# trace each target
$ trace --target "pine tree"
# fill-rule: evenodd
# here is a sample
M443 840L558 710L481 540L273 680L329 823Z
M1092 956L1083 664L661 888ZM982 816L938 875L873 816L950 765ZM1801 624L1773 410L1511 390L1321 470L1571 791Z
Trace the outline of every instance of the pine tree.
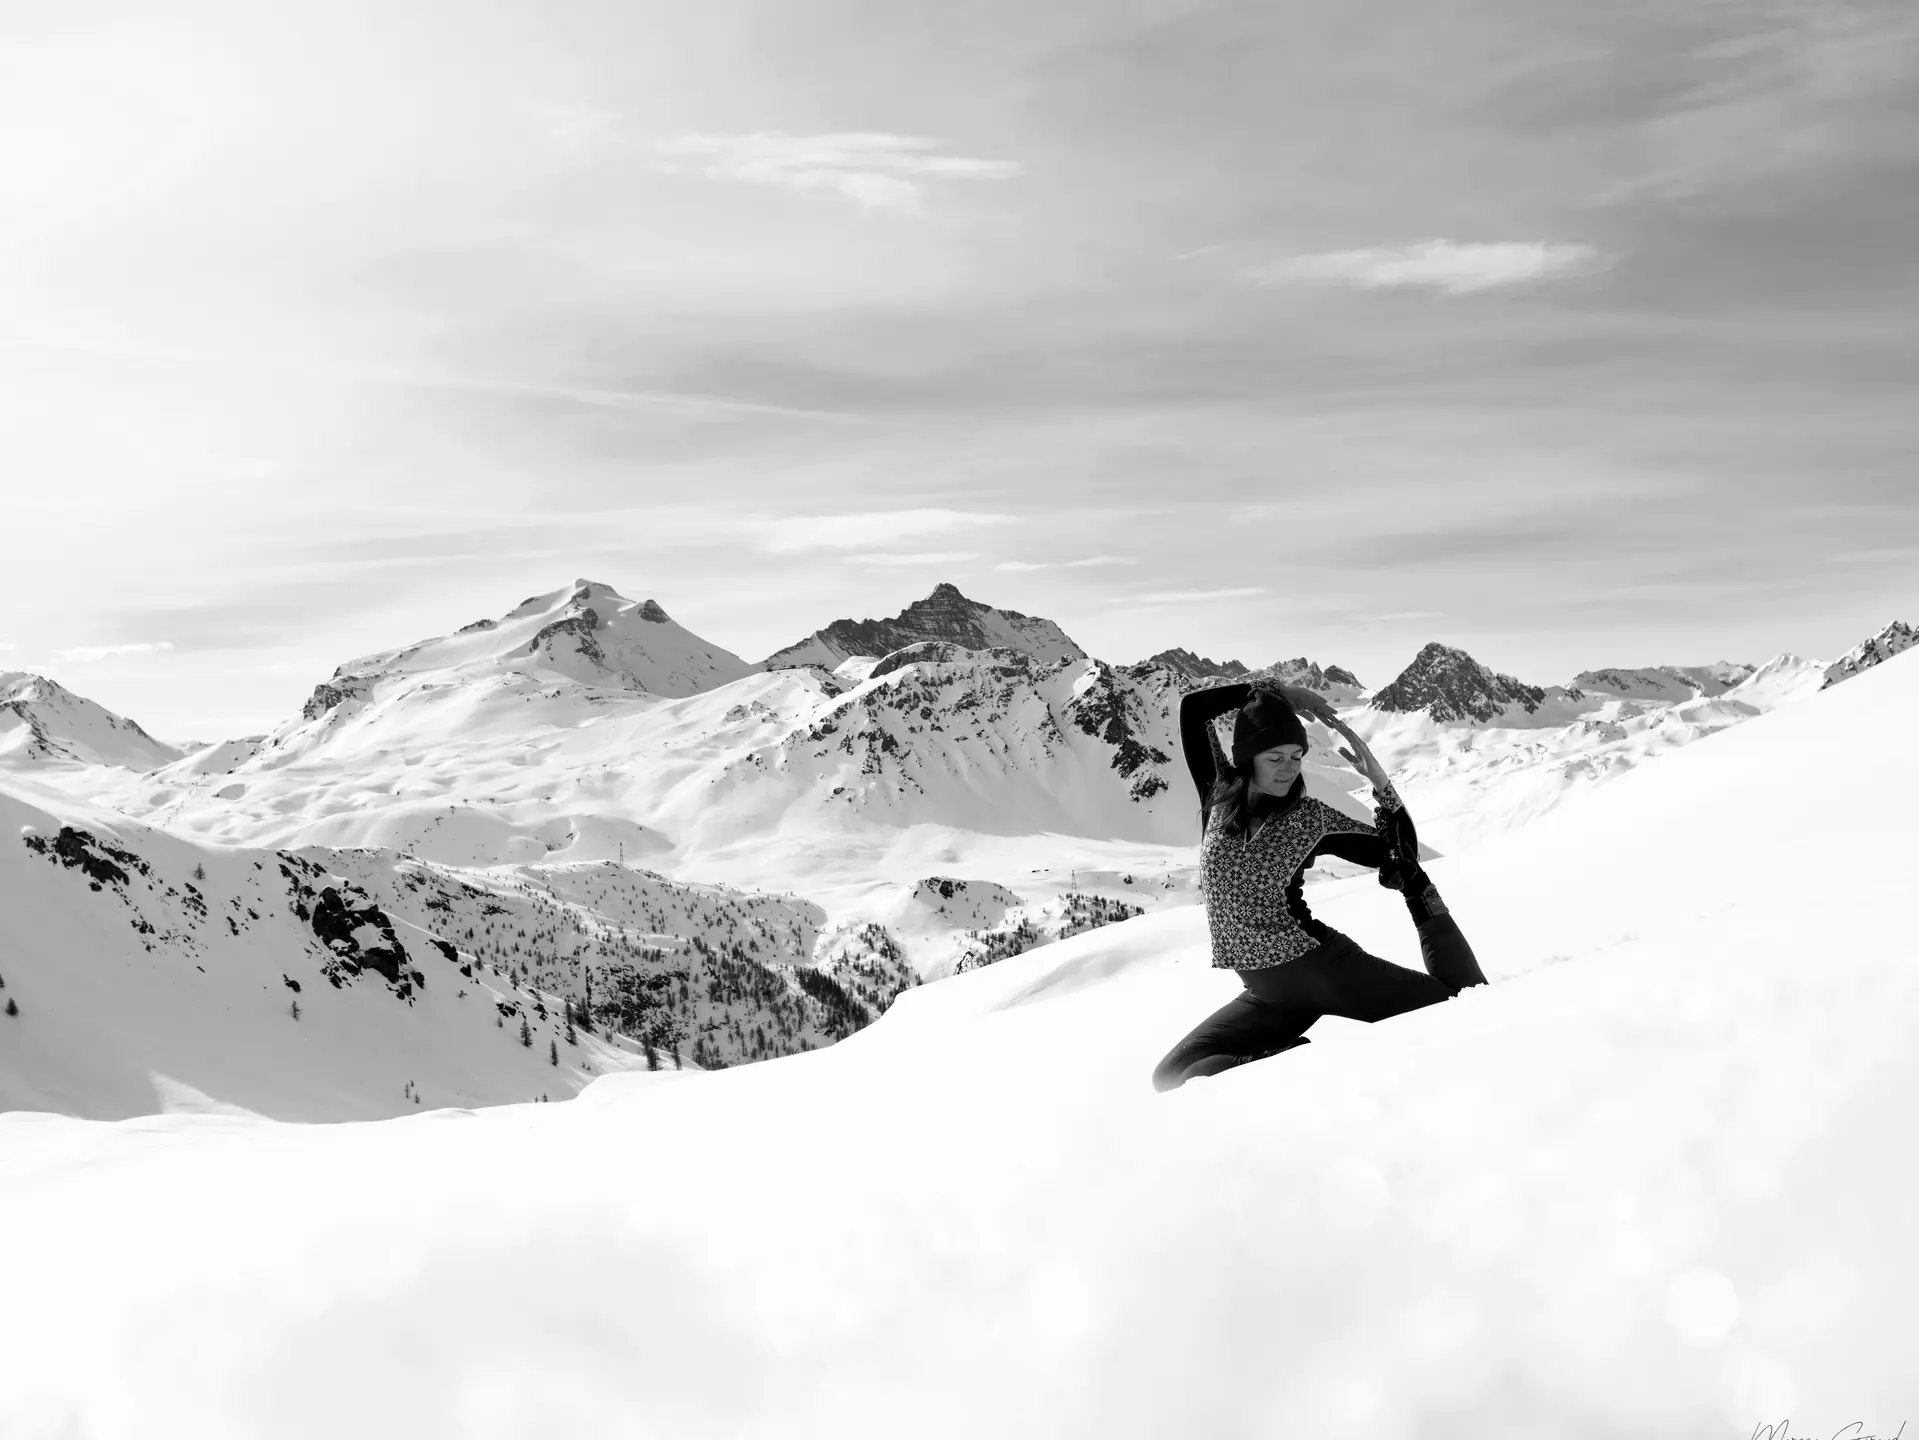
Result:
M533 1042L529 1022L523 1017L520 1032L520 1041L524 1047L530 1048Z
M302 1011L297 999L291 1002L290 1009L291 1018L298 1022L301 1019Z
M5 1014L9 1016L16 1016L20 1013L17 1004L13 998L9 997L6 1004L5 1010Z
M193 874L195 880L204 882L206 878L203 864L196 864Z
M549 1063L554 1066L557 1066L558 1060L557 1041L550 1041L549 1052Z

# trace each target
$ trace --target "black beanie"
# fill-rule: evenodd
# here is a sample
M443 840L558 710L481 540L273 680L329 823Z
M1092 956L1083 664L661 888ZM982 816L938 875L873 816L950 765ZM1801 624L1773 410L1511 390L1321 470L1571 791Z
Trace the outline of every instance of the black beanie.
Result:
M1308 742L1304 726L1293 707L1283 696L1269 691L1261 691L1254 694L1238 711L1234 722L1231 759L1236 770L1249 770L1254 755L1278 746L1291 744L1307 750Z

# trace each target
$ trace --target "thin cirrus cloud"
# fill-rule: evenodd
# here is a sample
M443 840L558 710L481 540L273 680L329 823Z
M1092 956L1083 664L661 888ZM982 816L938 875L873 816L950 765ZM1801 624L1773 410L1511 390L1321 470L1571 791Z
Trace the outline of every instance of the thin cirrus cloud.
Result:
M915 553L876 552L861 554L852 554L845 557L848 563L863 566L887 568L914 568L967 562L978 558L977 552L949 552Z
M1059 562L1039 562L1012 560L997 563L995 570L1021 573L1053 568L1100 568L1117 565L1127 565L1139 563L1135 557L1108 555L1098 555Z
M56 660L67 663L89 663L98 661L169 652L174 648L171 642L161 641L72 647L54 651Z
M1017 523L1017 517L1006 514L927 508L920 509L809 516L790 516L755 523L757 547L767 554L796 555L825 550L860 551L874 556L884 546ZM896 563L917 563L918 557L903 557ZM970 557L933 556L932 560ZM882 563L869 559L864 563Z
M653 143L648 154L650 166L661 173L805 190L831 190L870 210L914 211L921 207L927 180L996 180L1017 177L1023 169L1018 162L935 153L940 143L929 138L873 132L854 132L799 136L772 131L737 135L684 135Z
M1208 590L1177 590L1149 592L1136 597L1139 603L1152 604L1194 603L1251 597L1266 594L1266 587L1234 587Z
M1589 270L1599 258L1596 248L1587 244L1535 241L1463 242L1434 238L1402 246L1382 246L1297 255L1252 268L1245 277L1260 285L1315 284L1343 285L1361 289L1426 288L1454 295L1477 293L1502 287L1568 277Z

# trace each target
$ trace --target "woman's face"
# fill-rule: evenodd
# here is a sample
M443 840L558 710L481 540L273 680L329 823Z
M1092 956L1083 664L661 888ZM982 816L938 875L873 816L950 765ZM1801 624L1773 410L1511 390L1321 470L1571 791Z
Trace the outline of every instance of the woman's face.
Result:
M1257 753L1253 758L1251 786L1256 790L1275 796L1283 796L1291 787L1299 774L1305 751L1301 747L1289 744Z

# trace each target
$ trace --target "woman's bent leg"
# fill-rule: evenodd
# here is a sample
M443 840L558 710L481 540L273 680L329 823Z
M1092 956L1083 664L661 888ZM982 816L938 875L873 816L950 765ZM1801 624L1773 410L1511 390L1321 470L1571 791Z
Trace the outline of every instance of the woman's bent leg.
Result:
M1160 1092L1175 1088L1189 1079L1213 1074L1278 1052L1294 1043L1303 1043L1303 1032L1320 1017L1318 1013L1295 1006L1265 1002L1250 994L1241 994L1201 1022L1163 1058L1153 1072L1153 1084Z
M1470 986L1488 983L1471 948L1430 878L1422 868L1416 868L1404 878L1405 901L1419 937L1423 960L1428 974L1444 983L1454 993Z
M1261 993L1287 1004L1313 1008L1319 1012L1370 1023L1449 999L1455 991L1439 978L1373 956L1351 941L1331 943L1322 950L1275 968L1270 977L1259 971Z
M1488 983L1469 944L1450 915L1442 913L1417 926L1423 961L1428 974L1443 983L1453 995L1463 988Z

